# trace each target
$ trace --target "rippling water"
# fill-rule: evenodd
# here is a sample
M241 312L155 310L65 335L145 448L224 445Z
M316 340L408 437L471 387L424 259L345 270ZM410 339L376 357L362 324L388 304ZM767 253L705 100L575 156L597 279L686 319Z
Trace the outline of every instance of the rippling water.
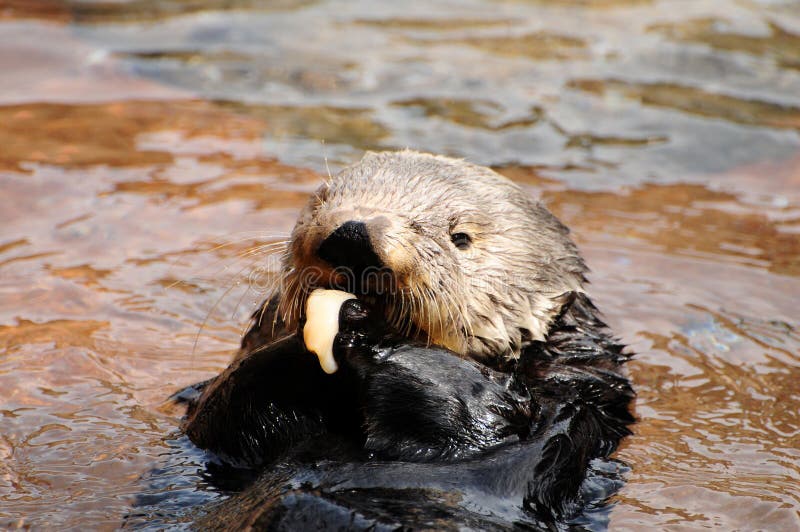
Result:
M412 147L490 164L536 193L571 227L592 268L592 293L614 329L638 355L628 368L638 390L636 433L616 455L632 468L611 514L612 528L723 528L788 530L800 527L800 10L792 0L586 0L371 2L166 0L0 0L0 352L0 527L118 527L135 518L142 493L156 482L178 505L217 498L198 473L204 460L177 436L181 411L165 401L173 390L212 375L226 365L249 314L262 296L249 272L275 259L253 251L285 236L306 196L327 172L359 157L364 149ZM178 512L143 519L181 521Z

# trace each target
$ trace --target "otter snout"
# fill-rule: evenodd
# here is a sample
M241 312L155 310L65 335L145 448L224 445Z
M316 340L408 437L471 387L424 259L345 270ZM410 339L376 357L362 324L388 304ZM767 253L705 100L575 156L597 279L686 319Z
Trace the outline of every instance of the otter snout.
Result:
M362 221L349 220L343 223L329 234L322 242L317 251L317 256L335 268L349 268L353 273L360 274L370 268L379 269L383 267L383 262L376 253L366 223Z

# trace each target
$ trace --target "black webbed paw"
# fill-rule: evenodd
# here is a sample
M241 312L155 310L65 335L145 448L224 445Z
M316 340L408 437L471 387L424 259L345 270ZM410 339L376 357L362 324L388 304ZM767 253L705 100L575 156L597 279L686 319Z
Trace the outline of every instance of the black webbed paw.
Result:
M307 352L297 336L289 336L237 358L220 375L208 382L199 398L190 403L183 429L192 441L200 447L214 452L227 462L239 465L259 465L270 461L283 454L304 440L331 430L356 433L361 422L356 418L354 393L349 392L353 386L342 382L346 375L327 375L323 373L315 357Z
M466 458L507 442L515 441L527 434L530 414L529 396L514 388L512 377L458 356L445 349L414 344L404 339L384 336L384 327L376 312L360 300L348 300L340 307L339 330L334 342L334 356L340 368L332 376L323 373L316 358L306 350L298 335L285 337L234 360L225 371L205 385L201 393L186 398L190 405L184 429L194 443L221 455L227 461L255 465L268 462L307 439L327 432L348 438L356 446L376 457L419 461Z
M472 360L463 358L443 348L412 343L407 340L380 336L381 327L371 316L370 308L358 300L349 300L342 306L340 314L340 332L334 344L334 354L341 368L354 374L359 391L360 405L364 415L365 449L381 458L421 461L436 459L460 459L470 457L502 444L519 440L527 435L531 417L530 396L522 387L517 386L512 376L492 370Z

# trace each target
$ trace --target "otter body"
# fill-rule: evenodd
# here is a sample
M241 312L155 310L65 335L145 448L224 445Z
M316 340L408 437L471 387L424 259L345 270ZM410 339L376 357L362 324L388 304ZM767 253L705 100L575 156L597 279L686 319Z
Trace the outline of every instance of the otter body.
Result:
M565 227L515 185L490 170L450 159L405 151L370 155L321 186L299 218L284 258L281 287L258 311L235 360L220 376L195 388L184 427L191 440L234 466L261 472L240 493L211 509L198 524L210 528L254 526L267 529L320 528L462 528L551 527L574 518L586 504L611 493L586 479L591 462L609 457L633 421L628 409L634 393L619 369L626 358L583 290L585 267ZM332 376L323 372L298 335L308 294L315 288L345 288L359 296L343 304L333 350L339 369Z

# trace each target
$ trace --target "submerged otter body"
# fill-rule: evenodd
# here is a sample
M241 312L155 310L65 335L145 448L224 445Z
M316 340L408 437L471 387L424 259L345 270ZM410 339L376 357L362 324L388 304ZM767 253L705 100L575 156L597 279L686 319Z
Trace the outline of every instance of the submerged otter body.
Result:
M574 518L586 504L608 496L612 480L602 488L586 478L592 462L609 457L633 421L628 409L634 393L619 369L627 357L609 333L583 288L585 267L564 226L514 184L485 168L450 159L406 151L369 155L322 186L301 214L284 258L281 287L256 314L235 361L218 377L197 387L183 427L192 441L234 466L260 471L252 484L208 512L198 524L208 528L245 527L276 529L316 528L341 529L553 527ZM317 288L346 288L358 297L342 304L333 352L339 369L331 375L324 372L299 335L309 294Z

